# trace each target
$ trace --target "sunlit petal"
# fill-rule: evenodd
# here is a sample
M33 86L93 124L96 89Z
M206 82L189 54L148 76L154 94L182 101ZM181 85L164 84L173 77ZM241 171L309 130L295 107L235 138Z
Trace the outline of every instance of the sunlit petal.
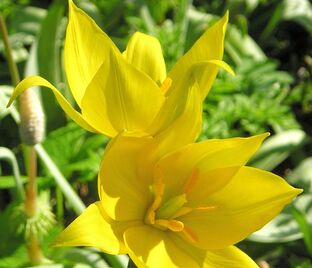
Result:
M154 37L139 32L135 32L129 41L124 55L127 61L137 68L141 71L147 74L151 78L159 85L163 82L166 77L166 68L160 44L158 40Z
M169 234L170 237L180 249L184 251L190 255L197 263L199 267L206 268L223 268L227 267L236 268L258 268L258 265L248 256L243 252L234 246L230 246L219 250L207 250L201 249L190 244L180 238L174 234Z
M158 140L160 149L163 155L174 150L183 146L194 142L199 134L201 130L202 116L202 108L201 97L198 90L197 83L195 83L189 92L184 110L181 115L176 118L167 128L154 137Z
M63 96L59 91L58 89L53 86L53 85L43 78L38 76L30 76L21 81L16 87L12 95L8 104L8 106L21 94L30 87L39 86L45 87L51 90L54 94L58 102L62 108L70 118L83 128L87 130L92 132L96 132L97 130L90 126L88 122L84 119L82 115L74 109L71 105Z
M151 201L151 193L149 190L149 185L152 184L152 167L156 161L154 152L155 148L152 139L148 137L139 138L118 136L110 142L109 147L106 151L101 164L99 176L99 188L100 198L104 208L110 217L116 220L143 220L145 212Z
M225 187L206 198L205 201L216 207L216 209L205 211L195 210L189 214L181 217L180 220L196 234L198 240L195 244L201 248L210 249L220 249L236 243L243 239L260 228L274 217L279 214L283 207L287 204L292 201L295 196L299 194L302 190L293 188L289 185L280 177L269 172L249 167L242 167L234 177Z
M57 237L53 244L55 246L87 246L99 248L99 249L110 254L125 254L125 249L123 243L119 241L123 241L123 231L129 227L134 226L130 223L124 222L117 222L110 219L102 207L101 202L97 202L92 204L77 218Z
M131 258L135 263L139 267L174 267L178 268L183 267L199 267L193 258L181 249L167 236L166 232L161 231L154 228L146 225L142 225L142 226L131 228L125 231L124 238L128 253Z
M213 139L193 144L190 144L162 158L157 164L164 174L164 181L166 185L166 192L173 194L177 194L182 189L193 172L197 170L199 181L203 180L206 185L210 185L211 188L204 187L201 191L207 191L211 192L213 189L217 190L216 185L222 186L225 183L235 174L239 167L243 166L258 149L263 141L268 135L267 133L261 135L245 138ZM213 173L216 178L211 177ZM220 170L213 171L218 168Z
M229 66L224 62L219 60L210 60L198 62L189 67L185 74L181 75L176 83L170 86L169 89L164 92L167 98L164 103L149 130L149 133L157 134L174 125L178 118L183 118L187 116L189 120L195 120L195 124L190 128L194 131L189 136L194 138L188 142L194 142L201 129L199 125L201 118L201 110L203 97L202 89L199 83L198 77L207 76L204 72L209 68L222 67L233 75L233 72ZM200 112L200 115L197 115L197 119L191 117ZM187 124L187 122L182 119L178 122ZM190 111L190 105L194 107L195 111ZM195 88L198 92L196 98L194 92ZM171 85L170 76L166 81L169 80ZM189 100L192 94L192 101ZM193 130L196 125L196 131Z
M107 60L101 66L88 87L82 101L82 111L85 118L95 127L110 136L114 136L118 133L124 131L131 135L131 133L144 133L158 112L163 102L164 97L156 83L145 74L139 71L130 64L121 56L112 52Z
M81 106L81 101L87 87L91 80L102 64L104 60L108 58L111 50L119 53L118 49L111 40L96 24L91 18L80 9L75 6L72 0L69 0L69 22L67 28L66 35L64 56L67 79L73 95L78 105Z
M228 11L224 16L212 26L207 29L203 35L199 38L188 52L174 65L173 69L169 72L168 76L173 79L172 88L172 92L176 88L178 84L182 77L186 76L187 72L193 65L203 61L216 60L222 60L224 47L224 40L225 32L228 20ZM206 97L218 72L219 66L210 64L205 68L200 71L196 76L201 92L202 98Z

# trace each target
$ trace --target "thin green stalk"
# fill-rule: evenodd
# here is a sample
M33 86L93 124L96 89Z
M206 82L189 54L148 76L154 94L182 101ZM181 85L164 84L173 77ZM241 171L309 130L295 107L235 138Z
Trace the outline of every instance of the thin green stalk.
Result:
M86 208L83 203L68 183L49 156L45 151L42 146L38 144L35 148L39 156L55 178L56 182L61 188L63 191L64 195L68 198L76 213L79 214ZM12 82L13 85L16 86L20 80L20 79L17 67L12 56L12 49L11 49L6 28L5 22L2 15L0 13L0 30L2 34L3 40L4 42L6 55ZM21 122L17 122L18 124Z
M27 185L26 192L25 206L25 210L27 217L32 218L38 213L37 188L36 175L37 177L37 163L36 152L33 146L29 146L29 181ZM27 250L30 262L33 265L37 265L41 263L43 259L43 255L40 246L40 242L37 233L31 232L26 242L27 246Z
M63 198L64 200L63 195L61 189L57 185L56 190L56 215L58 222L64 223L63 222L64 215Z
M79 215L84 211L85 207L84 203L83 203L79 197L75 192L66 179L59 170L58 168L44 149L39 143L35 147L37 153L39 158L40 158L55 180L56 184L60 187L64 195L77 215Z
M15 86L19 83L20 79L18 71L17 66L13 58L12 50L9 41L8 34L6 25L2 14L0 14L0 31L2 35L4 45L5 49L5 53L7 60L11 77L12 82L13 86Z
M25 208L26 215L30 218L35 216L37 212L37 185L36 181L37 169L37 164L36 151L32 145L29 150L29 181L26 189ZM5 52L8 64L12 82L13 86L15 86L20 82L20 78L17 66L13 58L12 50L10 45L9 38L5 21L1 13L0 15L0 32L1 32L5 48ZM41 263L43 258L42 252L40 246L40 242L36 233L31 233L29 237L26 242L29 259L31 264L36 265Z
M13 172L13 176L15 180L16 189L18 201L23 202L25 197L25 192L23 186L17 161L12 151L7 148L3 147L0 147L0 159L2 159L6 160L11 163L12 168Z

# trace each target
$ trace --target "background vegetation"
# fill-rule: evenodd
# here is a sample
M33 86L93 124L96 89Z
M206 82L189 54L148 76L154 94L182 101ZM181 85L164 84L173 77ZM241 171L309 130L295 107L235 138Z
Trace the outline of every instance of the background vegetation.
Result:
M123 51L132 32L140 31L156 36L161 42L168 69L189 48L205 29L226 11L230 10L230 20L225 43L225 59L235 70L236 76L232 77L221 71L205 102L203 130L200 139L245 136L270 131L272 135L249 164L274 172L284 177L293 185L304 189L304 193L278 217L261 230L238 245L263 267L312 267L312 98L312 3L307 0L210 0L145 0L81 0L75 2L89 14ZM127 257L115 258L93 249L73 248L52 248L48 246L57 233L80 213L84 207L97 199L96 179L99 163L107 141L105 137L88 133L67 119L50 92L43 90L39 92L46 118L46 138L36 149L38 156L38 189L40 201L40 211L33 223L25 216L22 203L23 187L27 182L27 146L22 146L19 136L19 113L15 107L8 110L4 108L13 89L5 53L4 44L1 39L0 47L0 268L30 266L25 245L29 232L36 232L40 239L45 261L40 267L123 267L127 265ZM14 59L22 77L32 74L39 74L58 87L73 102L65 79L62 60L65 31L67 22L67 6L64 0L45 1L33 0L0 0L0 11L7 24Z

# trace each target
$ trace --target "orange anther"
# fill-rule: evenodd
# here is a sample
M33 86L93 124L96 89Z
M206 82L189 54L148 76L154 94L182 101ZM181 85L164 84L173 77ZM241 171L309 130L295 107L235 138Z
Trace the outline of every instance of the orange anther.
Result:
M198 179L199 172L198 169L194 169L191 174L184 186L184 193L189 193L194 187Z
M165 94L171 86L172 84L172 79L169 77L167 77L162 84L160 88L163 93Z

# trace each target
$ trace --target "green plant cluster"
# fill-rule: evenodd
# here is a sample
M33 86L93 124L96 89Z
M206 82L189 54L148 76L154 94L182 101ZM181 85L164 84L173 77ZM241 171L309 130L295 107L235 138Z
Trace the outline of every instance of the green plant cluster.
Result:
M226 35L224 60L230 64L236 73L234 78L221 70L204 104L203 129L199 139L247 136L269 131L271 135L249 165L272 171L284 177L295 186L304 189L304 193L278 217L238 246L265 267L266 263L274 267L292 267L305 268L312 267L312 60L312 3L308 0L214 0L210 1L196 0L134 0L130 1L114 0L81 0L75 2L83 9L111 36L120 49L124 49L129 37L137 30L156 36L160 40L169 70L177 59L187 51L204 30L226 11L230 10L230 23ZM46 90L40 91L40 97L46 117L46 137L42 144L35 146L38 157L38 189L40 201L40 212L33 224L25 217L22 204L27 177L27 148L21 145L18 127L20 118L17 106L4 109L13 90L3 39L0 40L0 268L15 267L30 267L25 244L29 232L36 232L40 239L45 260L39 267L83 267L87 268L122 267L127 266L127 256L116 258L89 248L54 248L48 247L58 232L89 204L97 199L96 179L100 161L107 142L105 137L89 133L68 120L56 102L53 95ZM63 0L44 1L34 0L0 0L0 13L6 21L14 60L22 77L33 74L39 74L58 87L74 105L64 74L63 49L67 19L67 7Z

